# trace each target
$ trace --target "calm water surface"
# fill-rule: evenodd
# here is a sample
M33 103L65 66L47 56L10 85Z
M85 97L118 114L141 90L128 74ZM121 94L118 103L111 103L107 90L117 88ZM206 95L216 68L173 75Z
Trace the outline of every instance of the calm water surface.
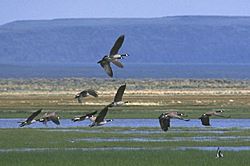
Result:
M201 79L216 78L239 79L250 79L250 64L198 64L125 64L123 69L118 68L115 66L113 66L114 74L114 78L135 78L139 79L144 78L162 79L177 78L197 78ZM34 65L0 65L0 78L32 78L36 77L53 78L72 77L101 78L107 78L107 76L103 69L97 64L93 63L94 64L86 64L64 65L40 65L42 64Z
M188 127L186 128L193 127L215 128L250 128L250 119L211 119L210 124L211 122L212 127L208 127L202 126L200 120L196 119L192 119L188 122L175 119L171 119L171 127ZM160 127L158 119L114 119L112 122L108 123L104 126L99 126L102 127ZM69 119L61 119L61 125L57 126L51 122L49 122L47 126L46 126L41 123L38 123L38 122L25 127L32 128L60 128L81 127L88 127L88 125L92 123L88 120L83 121L79 122L73 122ZM19 126L18 122L24 119L15 119L9 118L11 119L0 119L0 128L19 128Z

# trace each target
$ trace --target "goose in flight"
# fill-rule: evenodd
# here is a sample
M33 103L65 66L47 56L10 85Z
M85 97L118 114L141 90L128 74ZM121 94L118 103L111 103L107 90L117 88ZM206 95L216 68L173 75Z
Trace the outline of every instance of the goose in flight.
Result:
M71 120L74 122L79 121L84 121L82 120L88 119L97 113L97 111L95 111L93 112L84 114L84 115L75 117Z
M118 88L118 89L114 98L113 102L108 105L108 107L121 106L125 104L126 103L128 103L128 101L122 101L123 95L126 88L126 84L122 85Z
M98 97L98 95L96 91L91 89L86 89L88 90L84 90L79 93L75 95L75 99L77 99L79 103L82 103L83 98L89 96Z
M185 120L183 121L188 121L191 119L184 119L183 116L186 116L184 114L176 111L174 111L170 112L162 113L159 117L159 121L161 128L163 131L167 131L170 126L170 119L174 118L176 119Z
M47 125L47 122L50 121L51 121L57 125L61 125L60 124L59 118L60 119L58 115L54 112L50 112L52 113L45 113L41 118L37 119L37 121L42 122L46 125Z
M29 125L37 121L34 119L37 115L41 113L42 109L37 110L36 112L34 112L24 121L18 122L21 123L19 126L22 127L26 125Z
M119 59L123 59L125 57L130 56L127 54L119 54L118 52L122 45L124 41L125 36L124 35L120 35L122 36L119 36L115 43L110 51L111 52L107 55L106 55L99 61L98 62L101 66L102 67L103 67L107 74L111 77L113 77L113 73L110 63L111 62L115 65L120 68L123 68L123 64L119 61Z
M229 118L232 116L224 116L220 114L225 111L222 110L219 110L215 111L210 111L205 113L201 115L202 116L198 118L201 120L202 124L202 125L206 126L210 126L210 121L209 117L212 116L216 116L225 118Z
M88 125L91 127L97 126L101 126L109 122L114 121L111 119L105 119L105 117L108 111L108 106L105 106L100 112L97 117L93 116L92 116L88 119L90 119L91 122L92 120L92 124Z

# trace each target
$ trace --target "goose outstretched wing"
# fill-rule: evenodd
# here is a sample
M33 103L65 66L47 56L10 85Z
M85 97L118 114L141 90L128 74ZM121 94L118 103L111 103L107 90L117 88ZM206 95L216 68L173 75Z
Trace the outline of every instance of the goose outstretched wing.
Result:
M126 84L123 85L118 88L120 89L118 89L116 94L114 98L114 102L118 102L123 100L122 99L124 92L126 88Z
M41 113L42 109L40 109L30 115L27 119L27 122L31 122L37 115Z
M123 35L119 36L115 43L110 52L110 55L114 55L117 54L123 43L125 37L126 36Z
M202 125L206 126L210 126L209 116L205 115L203 115L198 119L201 119Z
M165 131L167 131L170 126L170 118L168 117L160 117L159 120L160 125L162 130Z
M111 62L118 67L123 68L124 67L122 63L115 59L116 60L112 60Z
M108 106L105 106L105 108L101 110L101 111L96 118L95 122L99 123L103 121L108 111Z
M90 95L96 97L98 97L98 95L96 91L92 89L88 89L87 91L89 94Z
M110 65L110 62L103 60L101 62L100 60L100 65L103 67L107 74L111 77L113 77L113 73L112 69Z

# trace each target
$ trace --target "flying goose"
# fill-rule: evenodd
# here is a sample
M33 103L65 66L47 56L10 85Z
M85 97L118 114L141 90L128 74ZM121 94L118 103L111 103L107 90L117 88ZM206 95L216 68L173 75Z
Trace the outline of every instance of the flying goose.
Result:
M221 151L219 147L218 146L216 153L216 158L223 158L224 156Z
M59 118L60 119L58 115L54 112L50 112L52 113L45 113L41 118L37 119L37 121L42 122L46 125L47 125L47 122L50 121L51 121L57 125L61 125L60 124Z
M98 97L98 95L96 91L91 89L86 89L88 90L84 90L79 93L75 95L75 99L77 99L79 103L82 103L83 96L84 97L90 96L90 95L94 97Z
M191 120L189 119L185 119L181 116L185 116L184 114L176 111L174 111L170 112L162 113L159 117L159 121L161 128L163 131L167 131L170 126L170 119L173 118L182 120L187 121Z
M108 105L108 107L121 106L125 104L126 103L128 103L128 101L122 101L123 95L126 88L126 84L122 85L118 88L118 89L114 98L113 102Z
M23 127L23 126L32 124L33 123L37 121L33 119L37 116L37 115L41 113L42 109L37 110L36 112L34 112L24 121L18 122L22 124L19 125L19 127Z
M121 68L123 68L123 64L122 63L118 61L118 59L122 59L127 56L130 56L127 54L119 54L118 52L122 45L124 41L125 36L124 35L120 35L122 36L119 36L114 45L110 51L109 55L106 55L99 61L96 63L100 63L100 64L104 69L109 76L112 77L113 77L113 73L110 63L111 62L115 65Z
M220 114L225 111L222 110L219 110L215 111L210 111L205 113L201 115L202 116L198 118L201 120L202 124L202 125L206 126L210 126L210 122L209 117L212 116L217 116L225 118L229 118L232 116L224 116Z
M84 115L75 117L71 120L74 122L79 121L84 121L82 120L88 119L97 113L97 111L95 111L93 112L84 114Z
M93 116L92 116L88 119L90 119L91 122L92 120L92 124L89 125L90 127L99 126L103 125L114 120L110 119L104 119L108 111L108 106L105 106L100 112L97 117Z

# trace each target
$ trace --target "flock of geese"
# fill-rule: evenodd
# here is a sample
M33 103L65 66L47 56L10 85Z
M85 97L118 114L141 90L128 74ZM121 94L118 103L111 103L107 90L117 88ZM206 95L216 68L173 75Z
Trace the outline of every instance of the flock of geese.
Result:
M72 118L72 122L84 121L82 120L88 119L92 122L89 126L91 127L96 126L100 126L112 121L112 119L104 119L110 107L122 106L129 101L122 101L124 92L126 88L126 84L119 86L113 101L107 105L99 112L97 116L95 116L98 111L87 113L83 115ZM118 52L122 45L124 41L125 36L121 34L118 38L115 43L111 49L109 54L105 56L98 62L108 75L108 76L113 77L113 71L111 67L111 63L115 65L120 68L124 67L122 63L119 60L125 57L129 56L127 53L123 54L119 54ZM41 122L46 125L48 121L51 121L57 125L60 125L59 116L54 112L50 113L46 113L38 119L34 119L43 111L40 109L30 115L25 121L21 121L19 126L22 127L31 124L35 122ZM159 116L159 122L162 130L167 132L170 125L170 119L178 119L186 121L190 121L190 119L184 119L188 116L180 112L176 111L167 112L163 113ZM202 125L206 126L210 126L210 120L209 120L211 116L217 116L226 118L230 118L230 116L227 117L220 114L224 111L220 110L216 110L218 111L213 111L207 112L203 114L199 118L201 121ZM79 103L82 103L84 97L92 96L94 97L98 97L98 93L92 89L86 89L75 95L75 99L77 99ZM224 157L218 147L217 152L217 157Z
M17 122L21 124L19 126L21 127L32 124L32 123L37 122L42 122L46 125L48 121L52 121L54 123L58 125L60 125L59 116L54 112L50 113L46 112L44 115L37 119L35 119L42 111L42 109L40 109L30 115L25 121Z
M126 84L124 84L119 87L116 93L113 101L102 109L96 117L95 115L98 111L91 112L80 116L77 116L73 118L72 119L73 122L82 121L86 119L88 119L93 123L89 125L91 127L96 126L100 126L112 121L112 119L105 119L105 117L107 113L109 108L112 107L121 106L128 102L129 101L124 101L122 100L124 92L126 88ZM44 115L39 118L35 119L42 111L42 109L39 109L31 114L25 121L18 122L20 127L26 126L36 122L41 122L45 124L46 125L48 121L51 121L57 125L60 125L59 116L54 112L50 113L46 112ZM98 97L97 92L91 89L88 89L76 94L75 98L77 99L79 103L82 103L83 98L89 96Z
M129 102L122 100L124 92L126 88L126 84L119 86L113 101L102 109L96 117L97 111L96 111L72 118L72 122L82 121L88 119L93 123L89 125L90 127L103 125L107 123L112 121L112 119L105 119L109 108L112 107L121 106ZM109 54L105 56L98 62L110 77L113 77L113 71L111 67L111 63L118 67L123 68L123 64L119 60L130 55L126 54L128 53L122 54L118 53L124 41L125 37L126 36L122 35L118 37L115 43L111 49ZM31 114L25 121L19 122L21 127L31 124L35 122L41 122L46 125L49 120L56 124L60 126L59 116L54 112L50 113L46 113L38 119L34 119L42 112L42 108ZM170 119L178 119L188 121L191 119L184 119L188 116L180 112L174 111L170 111L172 112L168 112L162 113L159 117L159 122L162 130L167 131L170 126ZM224 111L220 110L216 110L218 111L213 111L207 112L203 114L199 118L201 121L202 125L206 126L210 126L210 116L217 116L226 118L230 118L230 116L227 117L220 114ZM88 89L80 92L75 95L75 99L77 99L79 103L82 103L84 98L89 96L98 97L98 93L92 89Z
M180 112L174 111L173 111L171 112L162 113L159 117L159 121L161 128L163 131L167 131L170 126L170 119L174 119L173 118L182 120L186 121L190 121L190 119L185 119L182 117L186 117L188 116ZM211 126L210 123L210 116L217 116L225 118L229 118L232 116L225 116L220 113L225 112L222 110L217 110L215 111L210 111L203 114L197 119L200 119L202 124L202 125L207 126Z

